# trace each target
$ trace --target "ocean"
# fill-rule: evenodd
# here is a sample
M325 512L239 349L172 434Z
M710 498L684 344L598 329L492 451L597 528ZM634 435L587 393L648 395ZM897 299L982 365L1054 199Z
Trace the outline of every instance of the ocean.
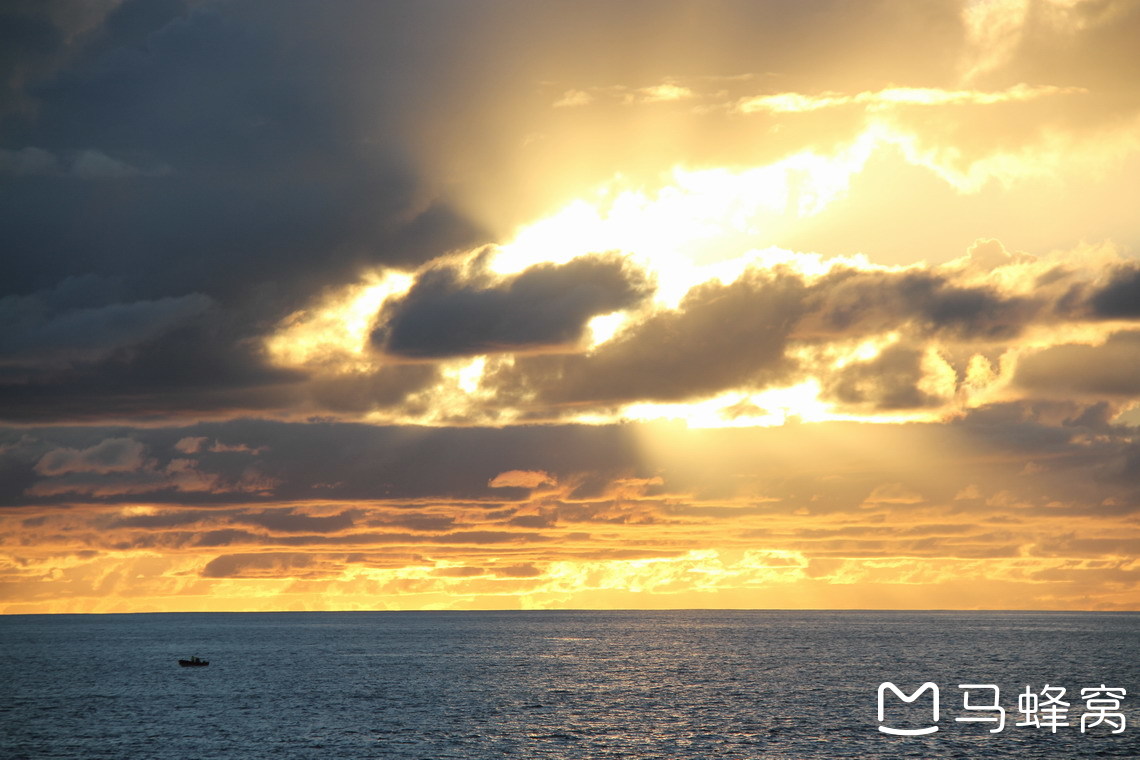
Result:
M530 612L347 612L0 616L0 758L236 758L414 758L426 760L512 758L1023 758L1140 757L1140 613L673 611L538 611ZM884 721L878 719L880 684L891 681L909 701L883 689ZM208 668L182 668L176 660L194 655L210 661ZM914 694L926 682L934 683L940 700L938 720L933 715L933 689ZM920 736L889 735L879 729L936 730Z

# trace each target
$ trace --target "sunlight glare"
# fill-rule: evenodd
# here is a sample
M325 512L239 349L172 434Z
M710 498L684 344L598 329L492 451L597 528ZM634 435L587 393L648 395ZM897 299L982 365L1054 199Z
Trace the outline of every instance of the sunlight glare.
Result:
M266 341L266 349L272 361L279 366L298 368L319 365L342 371L366 371L374 368L374 362L368 351L368 338L375 316L387 299L405 294L414 282L414 275L390 270L370 273L362 281L331 293L317 306L295 312L284 320L279 330Z
M619 251L657 278L657 304L674 308L692 286L716 276L710 269L741 256L801 220L818 214L846 192L852 177L861 170L872 153L885 139L882 130L870 129L845 148L829 156L805 150L768 165L746 169L673 167L664 186L654 192L630 186L620 174L593 194L595 201L576 199L545 218L519 229L512 240L495 248L489 268L498 275L513 275L539 263L562 264L588 253Z
M613 312L613 313L595 316L588 321L586 326L589 334L588 343L589 348L593 349L615 337L629 323L629 315L624 312Z

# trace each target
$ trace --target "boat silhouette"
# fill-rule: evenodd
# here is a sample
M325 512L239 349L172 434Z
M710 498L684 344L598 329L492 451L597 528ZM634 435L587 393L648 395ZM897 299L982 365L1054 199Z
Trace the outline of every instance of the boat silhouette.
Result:
M208 666L209 662L196 656L194 656L189 659L179 659L178 661L180 666L185 667L193 667Z

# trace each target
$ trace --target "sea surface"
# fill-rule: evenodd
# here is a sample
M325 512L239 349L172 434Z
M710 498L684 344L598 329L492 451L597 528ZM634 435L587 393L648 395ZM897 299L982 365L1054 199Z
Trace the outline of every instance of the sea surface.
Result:
M567 612L416 612L169 614L0 617L0 758L274 758L415 758L423 760L513 758L1023 758L1140 757L1140 613L953 613L732 611ZM1018 693L1048 686L1066 687L1068 727L1018 726ZM1119 735L1106 722L1080 733L1081 689L1102 686L1127 689L1117 712L1127 720ZM918 737L890 736L879 731L877 690L887 680L909 695L927 680L939 686L940 716L935 724L930 690L908 704L887 690L884 725L902 728L938 726L938 732ZM965 711L961 684L993 684L1007 716L1001 732L996 723L958 721L956 717L996 717L997 712ZM972 705L994 705L993 689L966 690ZM181 668L176 660L196 654L211 662L207 668Z

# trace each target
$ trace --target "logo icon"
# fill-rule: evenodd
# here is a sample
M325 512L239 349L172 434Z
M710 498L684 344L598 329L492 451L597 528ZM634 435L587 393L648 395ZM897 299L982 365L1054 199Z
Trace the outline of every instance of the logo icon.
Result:
M882 682L878 688L878 721L882 724L885 719L884 695L887 689L893 691L895 695L905 703L914 703L921 694L928 690L932 692L933 701L932 712L932 721L937 724L939 717L939 689L936 683L928 681L924 683L909 696L905 694L892 682ZM893 735L913 736L930 734L938 731L938 725L915 729L901 729L883 725L877 726L881 732Z

